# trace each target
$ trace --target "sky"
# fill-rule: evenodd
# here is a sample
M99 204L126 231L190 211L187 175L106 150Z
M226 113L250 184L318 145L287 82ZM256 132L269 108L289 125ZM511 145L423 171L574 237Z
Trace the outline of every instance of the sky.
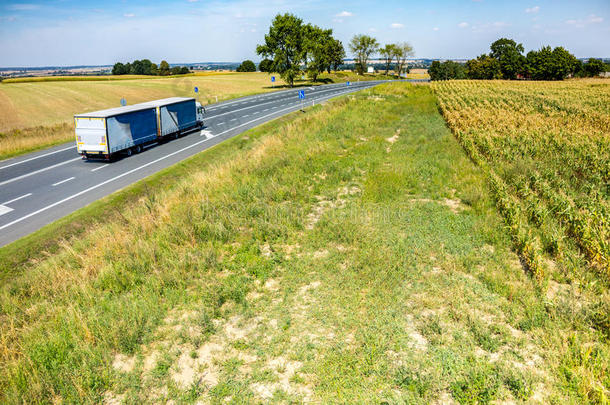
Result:
M120 0L97 1L83 0L14 1L0 0L0 67L35 66L101 65L147 58L157 63L164 59L171 63L210 62L235 62L247 59L260 60L255 51L256 45L263 42L271 21L276 14L290 12L308 22L324 28L332 28L335 36L346 45L353 35L363 33L375 37L381 44L406 41L412 45L417 58L463 59L472 58L489 51L489 45L498 38L507 37L522 43L527 51L545 46L564 46L577 57L610 57L610 0L582 0L578 1L548 0L430 0L426 1L388 0L381 2L366 0L341 1L323 0L176 0L169 1L139 0L134 1Z

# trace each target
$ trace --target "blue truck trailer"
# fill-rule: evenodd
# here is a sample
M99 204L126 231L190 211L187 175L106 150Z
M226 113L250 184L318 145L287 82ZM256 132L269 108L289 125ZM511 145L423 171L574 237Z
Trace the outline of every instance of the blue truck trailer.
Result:
M121 153L128 155L142 151L143 145L164 140L172 137L176 138L187 131L201 127L203 123L203 107L193 98L186 98L174 97L165 99L82 114L74 115L77 150L85 159L96 157L110 160L114 154Z

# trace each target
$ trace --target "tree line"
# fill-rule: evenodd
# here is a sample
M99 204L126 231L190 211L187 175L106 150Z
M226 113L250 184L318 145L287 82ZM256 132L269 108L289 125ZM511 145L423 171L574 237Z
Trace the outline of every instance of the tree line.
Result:
M164 76L190 73L190 69L185 66L179 66L171 67L167 61L163 60L158 66L147 59L135 60L133 62L124 64L120 62L115 63L112 70L112 75L124 75L128 74L141 75L151 75Z
M276 72L288 83L292 86L296 77L304 72L315 82L320 74L325 71L329 73L341 66L346 55L342 42L334 38L332 29L323 29L317 26L303 23L303 20L291 14L277 14L272 22L263 44L257 46L256 52L265 58L259 65L259 70L263 72ZM407 69L406 59L413 54L413 49L408 43L388 44L382 48L376 39L367 35L355 35L348 45L356 60L355 69L357 73L362 74L367 71L368 62L372 56L378 53L382 55L386 63L386 75L393 61L396 60L395 69L399 75Z
M539 50L533 50L524 55L524 46L511 39L501 38L491 44L489 54L483 54L476 58L467 61L465 65L452 61L441 62L437 61L432 62L429 71L431 80L472 79L499 79L512 80L519 79L542 80L562 80L570 76L581 77L595 77L608 68L601 60L591 58L584 64L563 47L557 47L553 49L549 46L543 47Z
M319 74L343 63L345 53L342 42L334 38L332 29L324 29L311 24L304 24L303 20L291 14L277 14L272 22L263 44L257 46L256 52L265 58L262 68L259 66L260 71L277 72L291 87L295 79L304 72L313 80L317 80Z
M388 74L394 60L396 61L393 67L396 74L399 76L404 72L408 72L407 58L414 55L413 49L409 43L405 42L393 44L387 44L382 48L376 39L366 35L355 35L349 43L349 47L356 57L355 69L358 74L366 72L369 58L377 53L384 59L385 65L385 74Z

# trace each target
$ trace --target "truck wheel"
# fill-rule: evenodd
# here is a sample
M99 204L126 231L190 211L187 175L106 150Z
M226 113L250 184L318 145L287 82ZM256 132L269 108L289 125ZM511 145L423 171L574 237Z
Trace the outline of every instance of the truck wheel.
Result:
M141 145L137 145L135 148L135 153L137 154L142 152L142 147Z
M173 139L178 139L179 138L179 134L180 133L176 132L173 137L175 138Z
M132 154L133 153L131 148L128 148L126 151L127 158L128 156L129 158Z

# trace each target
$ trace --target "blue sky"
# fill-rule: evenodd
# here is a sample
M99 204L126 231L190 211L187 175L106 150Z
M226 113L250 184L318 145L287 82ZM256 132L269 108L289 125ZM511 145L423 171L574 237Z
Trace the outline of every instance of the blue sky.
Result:
M273 16L278 13L291 12L309 22L334 30L336 36L346 44L355 33L366 33L377 38L380 43L407 41L413 45L417 58L471 58L488 51L490 43L499 37L509 37L524 44L526 51L546 45L564 46L578 57L610 57L610 0L553 1L549 0L513 0L509 2L493 0L364 1L294 0L209 0L141 1L111 0L107 1L69 0L29 1L16 2L0 0L0 66L27 66L109 64L119 61L148 58L155 62L165 59L172 63L182 62L259 60L253 49L261 42Z

